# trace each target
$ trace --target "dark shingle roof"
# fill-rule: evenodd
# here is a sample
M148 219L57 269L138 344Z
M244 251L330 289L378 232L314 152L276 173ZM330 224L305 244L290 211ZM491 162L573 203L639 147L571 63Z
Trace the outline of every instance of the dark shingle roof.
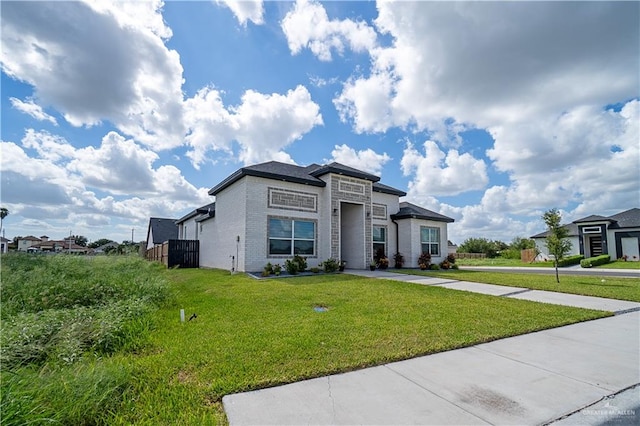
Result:
M454 219L432 211L410 203L406 202L401 202L399 205L400 209L399 212L391 216L392 219L405 219L409 218L422 219L451 223L454 222Z
M190 212L176 221L176 225L177 224L181 223L198 215L204 214L208 214L211 210L215 211L215 201L204 206L195 209Z
M241 168L225 179L209 191L209 195L215 195L239 180L246 176L252 176L322 187L326 186L326 183L319 177L329 173L333 173L342 175L371 181L374 185L374 190L382 192L404 196L405 193L385 185L378 184L379 177L336 162L325 165L312 164L306 167L272 161L264 163L258 164Z
M407 195L406 192L396 189L387 185L382 184L378 182L375 182L372 184L372 188L374 192L387 193L387 194L396 195L401 197Z
M596 222L611 221L611 219L610 218L598 215L591 215L574 221L573 222L573 223L577 223Z
M563 228L565 228L569 231L568 236L578 236L578 226L574 223L569 223L571 224L567 224L563 225ZM548 230L541 233L532 236L529 238L545 238L549 235L549 231Z
M634 208L627 210L608 217L597 215L591 215L572 222L577 224L581 223L598 222L610 222L609 227L617 229L620 228L629 228L640 227L640 208Z
M149 223L149 228L147 237L147 241L149 237L149 232L152 232L153 240L153 244L161 244L166 241L170 239L177 239L178 235L178 228L176 224L176 220L169 218L155 218L151 217Z
M373 182L377 182L381 179L379 177L356 169L336 162L335 162L319 167L308 174L317 177L321 176L325 174L332 173L367 180Z
M626 211L621 212L610 217L615 223L610 226L612 228L631 228L640 227L640 208L633 208Z

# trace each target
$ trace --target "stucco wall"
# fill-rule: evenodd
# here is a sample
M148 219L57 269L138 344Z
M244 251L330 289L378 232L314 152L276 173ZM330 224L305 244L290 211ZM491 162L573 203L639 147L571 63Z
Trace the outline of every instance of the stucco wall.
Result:
M440 256L432 256L432 263L439 263L445 259L448 253L448 246L447 242L448 238L447 227L447 223L441 222L417 219L404 219L398 221L400 230L400 252L404 255L405 261L404 267L418 267L418 258L422 251L420 237L420 227L423 226L438 228L440 229Z

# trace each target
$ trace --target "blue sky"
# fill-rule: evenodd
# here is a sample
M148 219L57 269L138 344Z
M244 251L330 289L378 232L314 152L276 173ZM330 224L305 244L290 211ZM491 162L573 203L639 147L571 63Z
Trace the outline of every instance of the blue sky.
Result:
M472 236L506 241L542 231L541 213L559 207L566 222L593 214L609 215L640 205L639 98L639 2L264 2L260 1L106 2L2 2L1 101L1 204L11 212L4 222L5 237L32 235L62 238L71 232L90 238L131 239L144 239L149 216L177 217L212 200L206 191L242 166L272 160L303 164L337 161L380 175L382 182L408 192L407 200L454 218L449 238L457 244Z

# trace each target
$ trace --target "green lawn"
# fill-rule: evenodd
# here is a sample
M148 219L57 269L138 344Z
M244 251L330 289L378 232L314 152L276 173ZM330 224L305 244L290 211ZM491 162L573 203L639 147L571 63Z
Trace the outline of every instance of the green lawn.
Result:
M596 267L596 269L640 269L640 262L636 261L614 261L607 264Z
M518 259L507 259L498 257L496 258L472 259L456 259L456 263L460 266L497 266L520 267L553 267L553 262L549 261L545 262L541 262L525 263Z
M331 275L259 280L218 270L178 270L160 271L173 295L145 314L137 314L135 322L115 323L97 322L85 308L68 313L79 336L92 336L82 331L101 327L105 333L115 325L122 323L125 334L114 334L134 339L133 330L140 330L143 336L113 352L93 352L90 346L61 333L61 341L54 340L50 358L28 365L10 366L2 363L2 425L57 422L63 424L225 424L226 420L221 402L223 395L347 371L610 315L605 312L558 306L349 275ZM144 264L114 262L114 270L119 273L108 280L100 279L108 275L86 272L82 268L96 264L73 260L73 265L63 263L33 270L31 258L25 258L28 272L3 267L3 299L19 301L23 293L29 303L13 306L34 310L35 292L25 293L20 286L5 287L6 274L17 274L13 280L17 283L30 274L42 283L36 294L45 295L47 303L58 301L54 287L60 278L69 289L87 282L77 297L86 299L94 292L108 296L111 287L108 283L135 270L140 271L131 290L164 288L158 280L158 268L146 268ZM12 314L3 312L2 328L8 327L14 315L23 315L35 322L41 312ZM84 355L65 362L57 355L85 348ZM192 321L180 322L179 311L182 307L188 316L198 314ZM12 344L29 348L32 342L15 339ZM52 326L39 322L41 334ZM139 323L146 325L144 329L126 326ZM327 312L315 312L317 306L327 307ZM29 335L20 335L18 339L29 339ZM77 272L69 276L70 266Z
M519 301L390 281L343 275L264 280L260 281L222 271L206 270L176 270L169 273L177 291L178 306L161 311L157 318L159 325L151 347L143 354L123 357L121 361L134 366L140 381L132 392L136 396L109 422L126 424L132 423L192 424L225 422L220 399L226 394L281 384L451 349L607 315L600 312ZM178 307L185 308L188 316L197 312L196 320L181 324L178 319ZM315 312L314 306L328 307L327 312Z
M560 284L556 283L555 274L531 274L500 272L459 270L435 271L427 271L402 269L394 271L403 273L458 280L526 288L538 290L544 290L583 295L602 297L640 302L640 280L632 278L621 278L605 276L593 276L563 275L560 268Z

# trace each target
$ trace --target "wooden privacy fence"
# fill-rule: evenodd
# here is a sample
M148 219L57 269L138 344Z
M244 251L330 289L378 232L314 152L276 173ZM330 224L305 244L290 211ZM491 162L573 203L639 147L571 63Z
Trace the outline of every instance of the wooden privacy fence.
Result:
M536 258L538 253L536 249L535 248L533 249L529 249L521 250L521 262L526 263L532 263L534 262Z
M169 268L177 266L181 268L199 268L199 240L177 240L173 239L167 241L162 244L157 245L146 251L145 256L147 260L160 262Z

